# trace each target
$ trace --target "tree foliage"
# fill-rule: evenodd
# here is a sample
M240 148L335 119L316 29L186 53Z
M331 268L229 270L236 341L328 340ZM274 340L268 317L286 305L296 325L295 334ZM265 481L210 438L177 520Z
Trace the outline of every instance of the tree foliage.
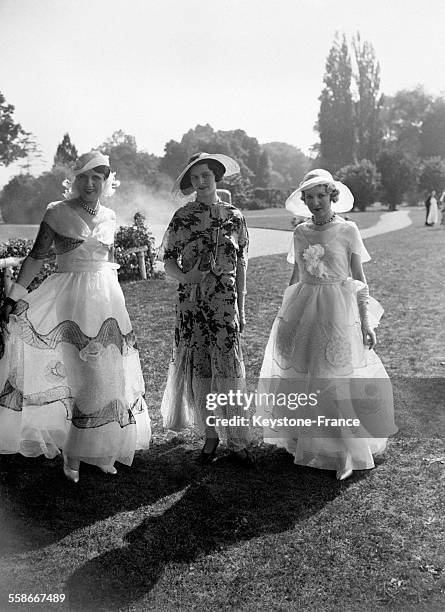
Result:
M61 142L58 146L54 158L54 162L53 167L59 166L70 167L76 160L78 156L78 153L76 148L72 142L68 133L65 133Z
M381 116L383 97L380 93L380 66L376 59L372 44L362 40L358 32L352 41L354 63L352 62L345 34L341 38L336 34L326 62L323 87L320 97L320 108L316 127L320 136L319 150L317 164L333 171L362 159L368 159L374 163L380 148L383 134Z
M15 122L13 116L15 108L13 105L7 103L4 96L0 91L0 165L7 166L18 159L23 158L27 156L33 144L30 138L30 133L24 131L20 124Z
M331 170L335 170L354 161L354 137L353 104L351 90L352 67L346 38L343 34L342 40L337 33L326 62L323 91L320 96L320 107L316 129L318 130L320 137L320 165Z
M427 112L432 107L433 101L432 96L426 93L423 87L419 86L410 90L401 90L391 97L385 96L384 104L382 110L382 121L384 128L384 147L388 150L402 152L413 158L419 157L421 150L421 128Z
M445 159L438 157L432 157L422 161L419 171L418 184L419 189L429 192L432 190L436 190L440 195L445 189Z
M381 141L383 132L380 113L383 102L383 97L380 93L380 65L376 59L373 45L367 41L362 41L358 32L352 42L357 67L357 71L354 76L358 94L355 104L355 121L357 140L357 149L356 154L358 159L366 159L375 162L381 146Z
M404 194L415 187L417 183L417 166L415 160L404 153L397 151L382 151L377 160L377 168L380 173L383 193L383 198L389 205L390 210L396 210L397 205L401 203Z
M426 158L437 156L445 157L445 98L436 99L431 108L426 114L422 124L420 137L421 147L421 157Z
M21 174L13 177L3 189L0 196L0 208L5 223L39 223L44 215L48 203L62 199L64 190L62 184L64 180L69 174L69 169L60 167L44 173L37 177L27 174Z
M240 129L223 131L215 131L210 124L196 126L183 135L180 142L171 140L166 144L164 157L160 160L159 169L173 179L178 175L189 158L197 152L222 153L232 157L240 164L240 175L226 178L219 186L231 190L234 204L242 208L252 197L252 190L257 187L263 188L269 186L271 174L271 166L267 151L263 150L257 139L249 136L245 131Z
M264 182L267 163L261 147L256 138L248 136L244 130L214 131L210 124L196 126L181 137L181 142L169 141L165 147L165 153L160 163L160 169L173 179L177 176L190 156L198 152L220 153L228 155L236 159L240 166L242 176L249 181L253 187L260 186L257 182Z
M144 151L138 150L135 137L118 130L100 147L103 153L108 155L110 159L110 166L116 173L117 177L121 182L121 188L124 189L132 182L136 182L147 187L158 189L162 184L162 178L159 172L159 165L160 159L156 156L148 153Z
M267 152L271 163L270 184L271 188L287 190L296 188L304 175L310 170L311 159L297 148L286 143L278 142L271 142L263 145L263 149Z
M380 174L377 170L376 166L370 161L365 159L358 163L348 165L342 168L336 173L339 179L348 186L354 195L354 207L362 211L366 210L366 207L375 202L378 196L380 188Z

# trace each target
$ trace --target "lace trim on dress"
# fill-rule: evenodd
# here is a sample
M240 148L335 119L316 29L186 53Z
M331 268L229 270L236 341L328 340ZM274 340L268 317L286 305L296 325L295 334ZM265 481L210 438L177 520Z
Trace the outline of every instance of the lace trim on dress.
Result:
M76 237L65 236L58 233L54 231L54 242L56 254L59 255L73 250L83 243L85 239L74 238Z
M93 414L84 414L80 409L73 398L69 387L63 386L51 389L47 391L25 396L8 380L3 390L0 394L0 406L19 412L22 411L24 403L35 406L42 406L61 401L64 405L66 410L66 418L72 420L72 424L79 429L96 428L115 422L119 423L121 428L137 423L133 414L143 413L141 398L137 398L130 408L119 399L113 400Z
M26 312L30 305L23 300L18 300L14 313L17 317L14 322L14 333L25 343L38 349L55 349L59 343L63 342L73 344L80 352L80 357L86 361L91 357L97 356L111 344L114 344L123 356L138 348L133 330L123 335L116 319L110 317L103 322L98 334L94 337L86 336L75 322L69 320L63 321L47 333L43 334L37 332L28 318Z
M119 399L114 399L101 409L92 414L84 414L79 408L77 404L74 404L72 419L72 424L79 429L96 428L115 422L119 423L121 428L137 423L130 408Z
M50 254L50 249L54 241L55 251L58 256L59 255L73 250L83 243L85 239L81 239L60 234L51 228L51 226L42 220L39 231L32 249L29 255L35 259L46 259Z
M21 392L16 388L12 384L9 380L7 380L3 389L0 393L0 406L16 411L22 410L23 402L23 396Z

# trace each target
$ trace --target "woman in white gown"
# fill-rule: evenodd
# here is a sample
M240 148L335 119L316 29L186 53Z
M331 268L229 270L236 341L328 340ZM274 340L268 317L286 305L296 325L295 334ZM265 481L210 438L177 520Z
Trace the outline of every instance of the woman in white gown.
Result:
M285 291L282 305L273 325L263 361L258 388L259 395L258 412L263 421L265 441L285 448L294 455L296 464L337 471L337 479L346 479L356 469L368 469L374 467L373 455L382 452L386 445L387 436L397 430L394 424L392 390L386 371L373 349L376 342L374 329L384 310L370 297L361 263L370 259L356 225L337 216L335 211L345 212L353 207L353 196L346 186L335 180L326 170L314 170L305 176L299 188L288 199L286 207L296 214L312 215L312 219L299 224L295 230L289 261L295 264L289 287ZM260 393L275 393L275 397L298 393L302 403L280 409L276 404L271 408ZM299 417L303 414L311 421L311 425L281 421L272 422L271 417ZM337 429L326 427L328 419L348 418L347 427ZM360 426L353 428L353 419L360 420ZM308 397L311 392L315 394L310 403Z
M439 217L438 202L437 204L436 192L437 191L433 190L428 197L427 201L428 203L426 223L427 226L433 226L438 223Z
M32 250L23 263L18 277L3 305L0 314L8 330L3 357L0 361L0 453L20 453L31 458L42 454L49 458L55 457L63 449L65 476L78 483L80 461L98 466L106 473L116 474L115 461L131 465L136 448L148 448L151 435L150 420L144 398L144 384L134 335L117 276L117 265L113 261L113 246L116 221L115 213L101 204L100 200L114 191L114 175L110 170L108 158L98 151L92 151L78 158L69 199L49 204ZM40 270L52 244L56 250L58 272L50 276L34 291L28 293L26 289Z

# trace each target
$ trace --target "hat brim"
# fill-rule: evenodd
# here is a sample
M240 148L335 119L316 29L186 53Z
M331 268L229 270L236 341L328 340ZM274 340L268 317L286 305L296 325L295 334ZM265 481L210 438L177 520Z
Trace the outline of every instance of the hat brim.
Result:
M237 162L229 156L222 154L203 154L200 157L187 164L175 181L171 191L174 196L188 196L196 190L190 185L186 185L181 188L181 182L185 175L192 166L199 164L204 164L209 160L213 160L220 163L225 168L224 176L231 176L240 172L240 168Z
M284 207L295 215L310 217L311 213L308 207L301 198L302 191L321 184L333 183L339 194L337 202L332 202L332 209L334 212L341 213L349 211L353 208L354 202L354 196L348 187L340 181L328 181L325 179L320 177L319 179L311 179L303 184L288 197Z
M110 167L109 156L104 155L99 151L93 151L79 157L74 168L73 173L76 176L89 170L93 169L97 167L102 166ZM87 158L84 164L79 166L79 163L83 158Z

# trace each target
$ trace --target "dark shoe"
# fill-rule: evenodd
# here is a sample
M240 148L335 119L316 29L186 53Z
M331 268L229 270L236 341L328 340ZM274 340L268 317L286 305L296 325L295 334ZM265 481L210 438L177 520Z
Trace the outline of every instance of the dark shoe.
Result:
M201 465L208 465L212 464L215 459L216 451L219 444L219 439L216 439L216 442L213 448L210 452L205 452L205 445L196 461Z
M238 452L232 451L230 453L230 459L236 463L248 469L257 469L255 457L249 453L247 449L242 449L244 450ZM243 455L238 454L243 452Z

